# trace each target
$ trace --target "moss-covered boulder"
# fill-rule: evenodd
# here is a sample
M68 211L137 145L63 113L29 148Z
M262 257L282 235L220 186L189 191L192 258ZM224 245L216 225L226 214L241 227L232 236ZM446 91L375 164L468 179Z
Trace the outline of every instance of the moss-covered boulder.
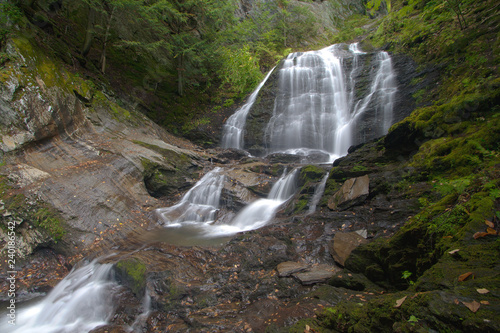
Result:
M123 285L131 289L134 294L140 299L144 295L146 284L146 265L138 259L134 258L129 258L118 261L115 265L115 271L117 280Z

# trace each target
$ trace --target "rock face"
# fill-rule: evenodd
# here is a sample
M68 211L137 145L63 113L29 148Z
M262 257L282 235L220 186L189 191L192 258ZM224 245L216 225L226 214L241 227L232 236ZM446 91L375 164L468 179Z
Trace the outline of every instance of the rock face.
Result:
M60 213L66 224L66 233L58 245L59 249L69 254L88 249L91 244L113 234L119 235L124 225L131 228L141 223L149 223L148 212L160 203L150 193L157 196L172 195L198 178L196 172L205 158L203 154L192 150L193 146L170 135L132 108L123 108L124 103L92 86L86 81L72 74L25 39L18 38L9 43L7 50L14 61L7 62L2 72L0 91L1 134L0 148L3 155L4 165L1 171L11 181L11 185L29 201L39 201L47 203ZM35 218L24 220L19 230L27 228L26 239L39 239L38 243L46 243L46 236L28 229L35 226ZM19 256L27 255L34 247L26 245ZM162 182L171 186L162 192ZM166 172L171 177L167 180L162 178Z
M360 245L369 242L356 232L350 232L348 233L336 233L334 237L329 246L330 253L335 261L340 265L344 266L346 260L352 251Z
M368 175L363 176L346 180L340 189L330 199L328 203L328 207L333 210L339 209L341 210L360 202L366 199L369 193L369 185L370 181Z

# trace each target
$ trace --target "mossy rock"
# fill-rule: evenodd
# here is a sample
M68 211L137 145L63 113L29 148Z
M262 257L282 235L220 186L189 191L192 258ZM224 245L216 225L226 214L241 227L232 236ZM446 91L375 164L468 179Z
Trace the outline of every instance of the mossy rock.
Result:
M116 277L119 282L123 285L131 289L134 294L141 299L145 292L146 282L146 266L139 259L133 258L128 259L120 260L115 266Z
M308 165L301 168L299 176L299 186L303 186L302 185L307 183L308 182L317 182L321 181L327 171L318 166L314 165Z
M192 185L191 179L196 177L195 173L198 169L198 165L188 156L177 152L141 142L135 140L135 143L157 152L162 155L162 160L155 160L144 158L141 159L143 170L143 175L146 188L151 195L155 197L160 197L175 194L188 188Z

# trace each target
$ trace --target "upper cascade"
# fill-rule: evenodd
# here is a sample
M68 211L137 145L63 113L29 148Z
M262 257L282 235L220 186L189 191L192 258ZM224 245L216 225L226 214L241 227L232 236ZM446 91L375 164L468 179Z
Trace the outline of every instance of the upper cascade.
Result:
M387 52L377 52L375 55L363 52L357 43L348 45L338 44L316 51L291 53L282 63L279 70L276 96L274 100L274 106L262 134L260 145L264 146L265 154L282 153L307 156L313 154L322 155L321 162L329 162L346 154L349 146L385 134L392 123L392 114L397 87L391 59ZM260 91L269 77L269 74L252 95L248 103L234 114L224 126L223 147L246 148L241 138L237 143L231 143L226 139L232 136L234 117L238 116L240 138L245 129L246 120ZM243 136L256 136L256 133L244 133Z
M273 67L250 96L246 103L240 108L232 115L228 119L224 125L223 132L223 137L220 145L224 148L234 148L243 149L244 143L243 133L244 127L248 113L255 101L260 90L270 76L274 69Z

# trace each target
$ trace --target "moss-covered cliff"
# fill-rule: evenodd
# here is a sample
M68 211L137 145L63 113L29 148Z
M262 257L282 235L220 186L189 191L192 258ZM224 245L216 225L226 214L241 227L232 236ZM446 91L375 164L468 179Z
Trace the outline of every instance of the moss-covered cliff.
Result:
M411 55L423 70L422 76L414 78L412 85L429 79L435 82L416 91L413 95L419 107L405 120L393 126L373 157L358 161L357 168L364 166L366 170L381 162L381 155L398 159L402 162L400 169L387 174L388 179L394 175L399 177L398 189L408 196L418 195L419 212L413 216L390 238L381 237L354 250L345 263L346 272L361 273L390 292L381 295L373 288L359 298L339 301L338 305L323 312L316 321L303 322L295 327L320 331L365 332L421 332L425 331L458 332L478 331L491 332L500 330L499 308L500 226L499 148L500 136L499 108L500 92L498 41L498 9L493 2L453 1L392 1L392 11L382 19L379 28L366 39L393 52ZM346 163L357 163L349 157L333 169L330 177L334 179L338 168ZM328 181L326 193L332 193L339 186L338 182ZM422 184L426 184L430 190L418 193Z

